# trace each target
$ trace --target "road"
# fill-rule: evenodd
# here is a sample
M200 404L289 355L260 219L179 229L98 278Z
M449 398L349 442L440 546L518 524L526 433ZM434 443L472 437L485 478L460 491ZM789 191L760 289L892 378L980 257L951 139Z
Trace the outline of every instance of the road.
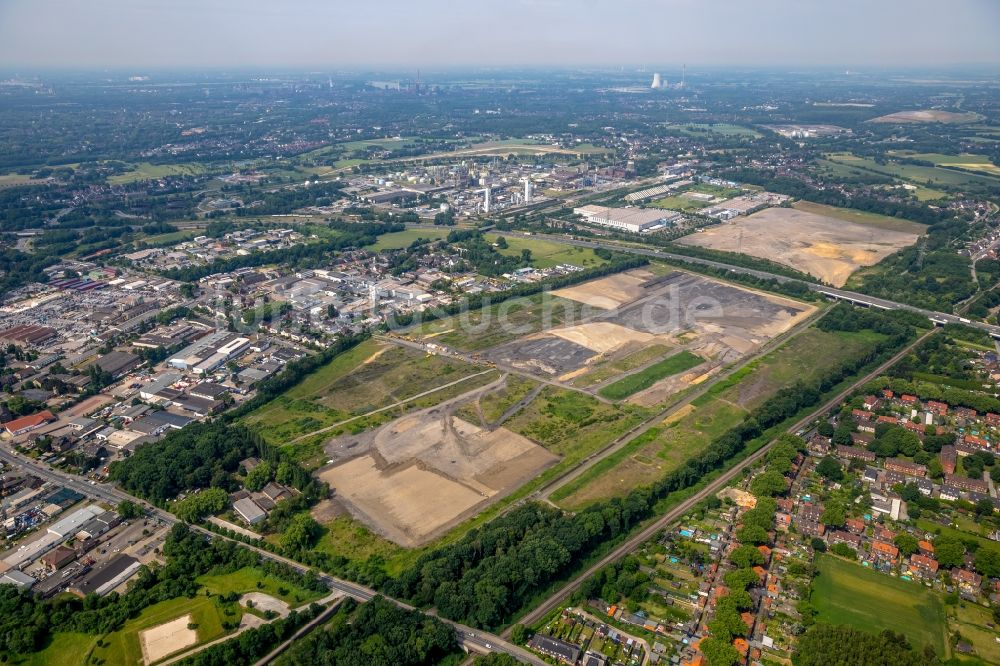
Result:
M562 601L581 585L583 581L593 575L600 569L620 559L668 525L678 520L702 501L725 487L747 467L762 459L774 443L772 441L723 473L700 490L616 548L606 556L570 581L533 610L521 618L518 622L530 626L535 624L560 605ZM820 416L841 403L845 397L857 387L878 376L938 330L933 328L866 375L854 382L807 416L791 426L787 432L797 432ZM511 629L509 628L502 635L509 638Z
M124 500L130 500L146 508L148 512L169 525L181 522L176 516L110 485L83 481L77 476L56 470L41 462L0 448L0 461L26 468L32 473L48 481L65 486L95 500L115 504ZM495 635L441 618L440 619L454 628L460 644L467 649L480 652L500 652L509 654L522 662L534 666L546 666L545 662L527 651ZM362 602L371 600L380 593L365 586L338 578L324 572L317 572L317 576L332 590L340 592ZM190 525L191 529L207 536L229 540L257 553L262 557L274 562L282 563L303 574L312 569L300 563L255 546L239 542L196 525ZM395 599L384 597L400 607L410 609L414 607Z

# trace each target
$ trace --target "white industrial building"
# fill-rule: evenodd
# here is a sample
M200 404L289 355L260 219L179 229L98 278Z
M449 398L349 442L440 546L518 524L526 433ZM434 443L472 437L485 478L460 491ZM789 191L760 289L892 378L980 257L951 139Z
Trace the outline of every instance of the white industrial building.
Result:
M573 209L574 213L583 217L586 222L631 232L638 233L665 226L682 218L680 214L671 211L652 209L628 208L616 208L593 205L589 205Z

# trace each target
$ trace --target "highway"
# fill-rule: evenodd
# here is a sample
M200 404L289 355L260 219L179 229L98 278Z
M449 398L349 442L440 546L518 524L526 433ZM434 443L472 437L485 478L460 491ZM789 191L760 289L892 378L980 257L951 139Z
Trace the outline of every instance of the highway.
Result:
M776 440L772 441L726 471L703 488L617 547L609 554L574 578L530 612L517 621L530 627L555 609L588 578L604 567L623 557L668 525L678 520L702 501L725 487L745 469L763 458ZM822 415L841 403L846 396L858 386L878 376L886 369L894 364L939 329L932 329L904 348L872 371L856 381L808 415L788 428L788 432L797 432ZM501 635L510 637L511 627Z

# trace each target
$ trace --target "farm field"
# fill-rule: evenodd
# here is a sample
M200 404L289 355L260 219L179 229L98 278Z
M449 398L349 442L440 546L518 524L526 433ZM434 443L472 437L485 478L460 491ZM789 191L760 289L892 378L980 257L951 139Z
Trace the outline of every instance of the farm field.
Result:
M949 155L937 153L900 153L895 154L913 159L931 162L938 166L947 166L984 173L993 176L1000 176L1000 168L990 160L987 156L974 154Z
M370 247L374 251L403 249L409 246L418 239L437 240L446 238L450 232L450 228L445 227L428 229L422 228L413 228L402 231L385 234L379 236L376 243Z
M935 167L889 162L885 164L878 164L873 160L843 153L832 153L827 155L827 159L834 162L856 167L896 178L917 185L923 185L933 188L939 185L958 187L979 186L994 186L998 185L998 179L987 175L980 175Z
M431 355L390 343L369 339L341 355L288 391L245 417L247 422L256 426L269 442L281 445L294 438L408 398L466 377L471 379L426 397L433 403L460 394L497 378L495 374L472 377L485 369L455 359ZM382 418L392 418L392 412L384 412ZM417 403L403 407L407 409L422 406Z
M630 396L653 385L656 381L695 367L703 362L701 358L687 351L682 351L648 367L641 371L628 376L604 387L599 390L599 394L609 399L619 400Z
M531 263L534 267L542 269L551 267L561 264L572 264L579 267L589 268L605 264L606 260L597 257L593 249L569 246L563 244L537 239L529 239L517 237L504 237L509 247L498 251L503 255L520 257L524 249L530 250L532 257ZM491 242L495 242L502 234L487 234L486 238Z
M829 159L819 159L815 162L821 167L822 172L835 178L853 178L866 176L866 169L843 162ZM904 189L914 194L919 202L945 199L949 197L949 193L942 190L912 183L908 181L897 180L892 184L886 185L885 189Z
M828 333L811 327L769 353L745 366L669 416L663 421L553 494L552 499L565 508L575 510L596 501L622 495L641 485L653 483L707 446L712 440L740 422L747 412L757 407L781 388L799 379L807 381L829 368L871 346L879 337L869 332L849 333Z
M916 242L917 233L889 230L869 224L844 220L841 215L837 217L791 208L769 208L745 217L737 218L733 224L719 225L682 238L677 243L731 252L739 251L753 256L771 260L810 274L834 286L843 286L851 274L861 267L872 265L889 255Z
M132 170L117 175L109 176L107 180L111 184L125 184L142 180L156 179L176 175L199 175L207 171L203 164L170 164L156 165L146 162L134 164Z
M0 188L20 186L42 184L46 182L44 179L34 179L29 175L13 173L8 173L4 174L0 174Z
M943 603L937 595L917 583L904 581L822 553L816 560L818 575L814 580L810 600L818 612L817 620L837 624L844 624L875 633L886 629L905 634L918 650L925 645L931 645L939 655L945 655L946 623Z

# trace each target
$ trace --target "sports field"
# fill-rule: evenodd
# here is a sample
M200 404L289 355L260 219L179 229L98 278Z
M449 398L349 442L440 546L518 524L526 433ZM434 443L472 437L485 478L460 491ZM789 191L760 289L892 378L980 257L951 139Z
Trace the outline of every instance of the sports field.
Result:
M215 597L199 596L190 599L186 596L158 603L143 610L138 617L127 621L121 630L105 636L101 646L94 645L90 659L98 658L107 666L133 666L144 663L140 633L173 622L182 617L191 616L183 625L183 632L187 632L188 623L196 625L194 643L178 635L177 650L219 638L225 633L222 627L223 620L238 624L243 612L236 603L223 607ZM170 642L165 639L157 642L157 650L173 652Z
M938 595L917 583L905 581L877 572L827 554L820 554L816 560L818 574L812 583L811 602L818 612L817 620L835 624L844 624L875 633L886 629L905 634L918 650L925 645L931 645L939 656L945 654L945 642L947 638L945 611L942 601Z

